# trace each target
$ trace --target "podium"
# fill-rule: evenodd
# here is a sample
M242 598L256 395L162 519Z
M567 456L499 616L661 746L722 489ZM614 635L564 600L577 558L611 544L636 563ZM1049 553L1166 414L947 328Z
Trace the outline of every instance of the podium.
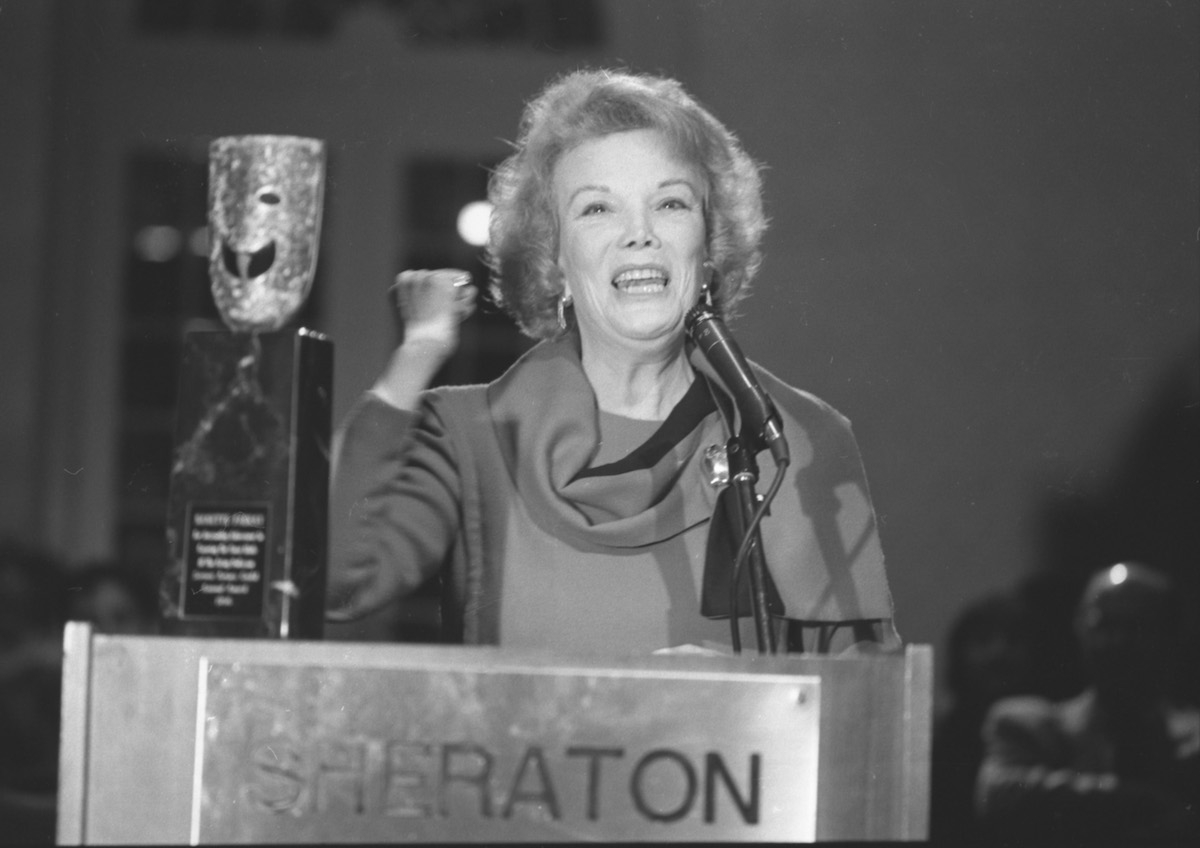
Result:
M927 837L932 655L929 646L910 646L901 654L854 657L661 655L597 659L479 647L98 635L83 623L70 623L65 633L58 823L58 844L154 844L646 841L737 841L918 840Z

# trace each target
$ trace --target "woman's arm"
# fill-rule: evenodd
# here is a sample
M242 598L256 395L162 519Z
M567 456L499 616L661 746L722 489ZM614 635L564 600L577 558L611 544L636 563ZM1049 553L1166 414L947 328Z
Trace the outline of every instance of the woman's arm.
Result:
M466 272L447 269L435 271L405 271L391 289L404 324L404 338L370 391L356 403L334 436L330 524L330 563L327 594L328 619L351 621L416 588L438 568L453 540L458 520L458 469L449 439L433 406L421 409L421 398L436 372L457 347L460 322L474 309L475 291Z
M461 496L459 461L437 405L437 396L430 395L417 412L396 409L368 392L346 418L337 472L332 481L330 520L330 559L327 594L327 618L332 621L353 621L415 590L438 570L452 546L458 530Z

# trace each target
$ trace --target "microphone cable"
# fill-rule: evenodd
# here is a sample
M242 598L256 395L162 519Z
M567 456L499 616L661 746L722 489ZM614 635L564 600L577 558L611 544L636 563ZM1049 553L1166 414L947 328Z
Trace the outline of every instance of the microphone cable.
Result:
M738 591L744 564L747 559L758 528L781 487L790 460L786 455L777 466L776 472L769 487L753 515L750 524L745 530L742 541L733 562L730 589L730 627L732 647L735 654L741 654L741 643L738 610ZM758 650L762 653L764 646L760 644ZM763 578L768 580L768 575L764 572Z

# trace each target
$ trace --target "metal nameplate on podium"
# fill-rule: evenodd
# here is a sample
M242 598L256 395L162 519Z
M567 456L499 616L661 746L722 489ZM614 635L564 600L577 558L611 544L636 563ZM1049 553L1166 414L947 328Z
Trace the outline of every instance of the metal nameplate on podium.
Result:
M870 841L927 838L933 651L916 645L894 654L852 657L569 656L480 647L95 634L87 624L71 623L65 631L57 835L59 844L167 844L638 841Z
M821 681L809 676L642 669L617 670L563 665L340 668L202 660L191 843L508 841L623 840L813 841L815 833Z

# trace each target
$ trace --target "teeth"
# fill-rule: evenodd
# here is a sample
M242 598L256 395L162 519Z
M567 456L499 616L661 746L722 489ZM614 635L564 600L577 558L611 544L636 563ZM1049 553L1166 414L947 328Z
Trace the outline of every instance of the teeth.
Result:
M628 291L651 291L666 286L667 279L665 274L662 270L647 268L625 271L617 275L613 282L614 286L622 288Z

